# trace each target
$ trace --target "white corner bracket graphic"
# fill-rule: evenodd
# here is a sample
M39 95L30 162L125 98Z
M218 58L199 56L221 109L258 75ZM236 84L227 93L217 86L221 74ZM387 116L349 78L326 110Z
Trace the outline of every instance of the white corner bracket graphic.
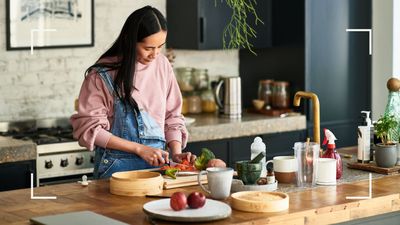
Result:
M34 42L33 38L34 40L34 33L37 32L49 32L56 31L56 29L31 29L30 32L30 43L31 55L33 55L33 50Z
M34 196L33 191L33 173L31 173L31 199L41 199L39 200L48 199L57 199L57 197L55 196Z
M371 199L372 197L372 175L373 174L369 173L369 196L346 196L346 199L356 200L367 199Z
M368 32L369 34L369 55L372 55L372 29L346 29L346 32Z

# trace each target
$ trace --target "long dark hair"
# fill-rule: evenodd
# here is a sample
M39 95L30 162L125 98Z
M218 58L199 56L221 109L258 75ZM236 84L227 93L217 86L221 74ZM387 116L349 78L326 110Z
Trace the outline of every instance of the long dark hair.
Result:
M114 81L114 88L119 99L120 99L124 102L125 106L129 105L137 109L137 104L131 95L133 87L133 82L135 74L136 52L136 48L137 42L141 42L145 38L160 31L167 31L167 23L165 18L160 11L153 7L149 6L144 7L134 11L126 20L118 37L111 47L98 59L101 59L107 57L118 57L118 61L113 63L100 63L98 62L88 68L85 73L87 75L90 71L92 69L96 67L102 67L108 70L118 70Z

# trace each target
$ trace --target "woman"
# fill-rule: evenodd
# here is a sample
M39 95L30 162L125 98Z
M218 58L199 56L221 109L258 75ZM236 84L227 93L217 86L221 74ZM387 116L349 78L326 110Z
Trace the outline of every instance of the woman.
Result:
M158 10L150 6L146 6L135 11L128 17L118 37L114 43L99 59L96 63L88 68L79 96L78 112L71 117L74 137L79 140L80 145L84 146L91 150L95 149L95 163L94 174L95 178L103 178L110 177L114 172L121 171L143 169L161 166L169 162L169 153L171 153L173 162L181 162L183 158L193 162L196 157L189 152L182 153L182 147L186 146L187 133L181 113L182 97L171 66L165 56L159 53L165 43L167 32L166 20ZM165 150L167 146L170 152Z

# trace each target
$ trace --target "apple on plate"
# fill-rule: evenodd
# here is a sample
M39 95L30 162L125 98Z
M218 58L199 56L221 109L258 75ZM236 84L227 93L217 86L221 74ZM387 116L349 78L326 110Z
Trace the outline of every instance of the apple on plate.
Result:
M172 194L170 200L170 207L175 211L179 211L185 209L187 205L187 199L186 195L182 192L176 192Z
M187 200L187 204L188 204L190 208L195 209L200 208L204 206L206 201L206 198L204 194L200 192L193 192L188 196Z

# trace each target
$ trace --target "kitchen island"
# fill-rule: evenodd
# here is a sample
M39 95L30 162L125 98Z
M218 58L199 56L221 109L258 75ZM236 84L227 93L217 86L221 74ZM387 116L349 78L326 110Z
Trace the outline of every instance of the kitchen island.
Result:
M345 196L368 196L368 180L340 184L336 186L320 187L308 189L299 189L289 193L289 210L278 213L250 213L232 210L232 214L229 218L208 224L299 224L325 224L342 222L372 216L393 212L400 214L400 175L388 175L373 179L372 198L363 200L347 200ZM33 217L77 211L89 210L130 224L175 224L171 222L156 220L150 220L142 210L143 204L158 199L153 197L127 197L114 195L109 193L109 180L98 180L91 183L86 188L77 183L64 184L34 188L34 196L57 196L57 200L30 200L30 189L26 189L4 192L0 192L0 224L26 225L30 224L29 218ZM176 191L182 191L186 193L201 190L196 186L166 190L161 195L169 196ZM225 202L229 204L229 199Z

